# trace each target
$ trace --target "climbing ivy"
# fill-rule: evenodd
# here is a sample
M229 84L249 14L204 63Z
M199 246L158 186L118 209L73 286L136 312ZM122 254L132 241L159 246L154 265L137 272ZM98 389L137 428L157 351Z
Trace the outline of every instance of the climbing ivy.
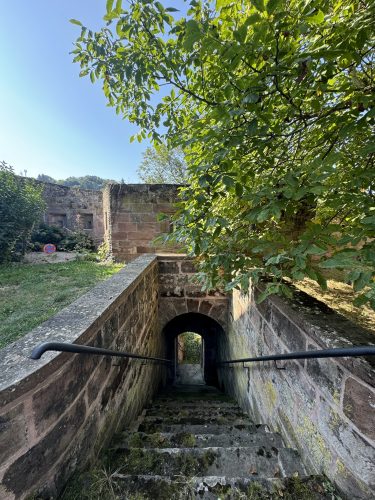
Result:
M263 297L270 293L290 294L284 278L295 281L310 277L326 289L325 269L341 269L359 294L357 304L368 302L375 308L374 264L375 260L374 145L371 140L374 130L374 3L368 0L218 0L214 3L202 0L186 2L186 14L151 0L131 0L123 9L121 1L108 0L104 27L96 33L83 26L74 52L83 76L102 81L104 94L117 113L140 127L135 139L166 140L170 147L183 147L189 166L190 186L182 189L182 199L175 220L175 237L199 260L205 287L247 288L250 281L269 280Z

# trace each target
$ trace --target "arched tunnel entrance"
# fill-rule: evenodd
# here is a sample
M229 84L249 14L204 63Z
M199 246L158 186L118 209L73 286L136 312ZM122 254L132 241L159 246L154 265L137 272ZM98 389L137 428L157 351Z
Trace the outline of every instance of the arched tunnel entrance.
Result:
M178 382L179 375L178 371L179 361L181 362L181 342L179 355L179 344L178 339L180 335L188 332L192 332L201 336L202 340L201 355L199 362L202 369L203 378L202 382L208 385L218 386L217 368L216 364L218 357L218 349L219 339L224 333L223 329L220 324L210 317L200 313L194 313L190 312L177 316L167 323L163 331L166 344L166 354L168 359L174 360L174 367L169 371L168 382L169 384Z

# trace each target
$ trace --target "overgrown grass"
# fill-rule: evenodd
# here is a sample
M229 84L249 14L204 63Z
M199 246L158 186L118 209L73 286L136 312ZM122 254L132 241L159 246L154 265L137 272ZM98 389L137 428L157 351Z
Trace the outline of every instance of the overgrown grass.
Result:
M323 302L331 308L353 322L375 333L375 311L366 305L359 307L354 306L353 302L357 294L353 290L352 286L345 282L345 273L337 270L325 270L324 274L327 280L328 287L328 291L323 291L316 282L306 277L303 281L295 283L296 287Z
M124 264L103 264L86 261L71 261L66 263L52 264L16 264L0 266L0 348L1 348L21 337L66 306L71 303L99 282L106 279L121 269Z

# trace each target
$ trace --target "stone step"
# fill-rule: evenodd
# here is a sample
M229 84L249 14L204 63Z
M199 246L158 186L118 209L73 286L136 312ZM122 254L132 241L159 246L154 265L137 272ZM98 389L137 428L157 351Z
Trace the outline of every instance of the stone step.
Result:
M147 434L142 432L132 433L123 433L119 437L119 444L114 448L128 448L132 447L145 448L173 448L192 447L196 448L217 447L259 447L264 446L268 448L274 447L279 448L283 448L283 442L281 436L275 433L254 433L250 434L246 431L233 430L224 434L190 434L186 432L174 433L159 433Z
M130 475L115 473L111 475L116 492L121 492L122 499L139 498L146 500L192 500L196 499L211 500L216 500L220 499L231 500L247 499L252 500L273 500L277 498L284 498L300 500L329 500L333 498L331 490L326 490L326 480L319 476L284 478L250 478L219 476L198 476L190 477L154 475Z
M244 423L232 423L224 426L220 424L216 423L187 424L180 424L158 423L146 421L142 421L138 427L138 432L153 433L159 432L176 433L185 432L191 434L215 434L230 433L234 431L243 431L249 433L269 433L269 426L262 424L254 424L247 421Z
M253 430L255 425L248 419L242 419L235 417L218 417L210 418L209 416L205 417L170 417L166 418L152 417L145 417L140 423L137 430L141 432L153 433L158 432L180 432L186 430L186 432L193 432L191 429L197 426L197 433L221 433L226 432L225 429L229 429L235 427L239 429L246 429ZM211 432L210 428L216 430Z
M161 402L158 400L156 400L146 408L149 409L158 409L162 410L166 408L169 409L177 409L184 408L182 409L206 408L211 409L209 408L218 409L216 408L239 410L240 408L236 403L223 401L212 401L200 400L196 401L192 400L182 401L177 402L174 400L170 400Z
M128 474L143 475L173 475L194 476L198 474L208 476L212 475L245 477L254 476L268 478L286 477L296 475L305 475L306 472L296 451L292 449L260 446L252 447L230 447L184 448L134 448L113 450L112 456L113 464L120 472L124 469Z
M149 417L166 418L164 419L173 418L187 417L192 418L209 418L210 420L215 418L222 417L244 418L249 419L249 416L243 412L240 408L202 408L198 407L193 407L167 408L151 408L146 411L146 416Z

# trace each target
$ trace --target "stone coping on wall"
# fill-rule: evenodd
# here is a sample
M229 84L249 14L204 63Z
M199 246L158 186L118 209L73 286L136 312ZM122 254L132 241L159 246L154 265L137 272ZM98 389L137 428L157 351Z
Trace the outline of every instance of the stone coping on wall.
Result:
M63 342L84 344L106 314L110 314L120 297L131 292L142 278L144 270L156 263L156 255L143 255L130 263L117 273L107 280L99 284L65 308L20 339L11 344L0 351L0 409L17 398L43 380L65 362L70 354L51 352L46 352L40 360L31 360L30 355L34 347L43 342Z

